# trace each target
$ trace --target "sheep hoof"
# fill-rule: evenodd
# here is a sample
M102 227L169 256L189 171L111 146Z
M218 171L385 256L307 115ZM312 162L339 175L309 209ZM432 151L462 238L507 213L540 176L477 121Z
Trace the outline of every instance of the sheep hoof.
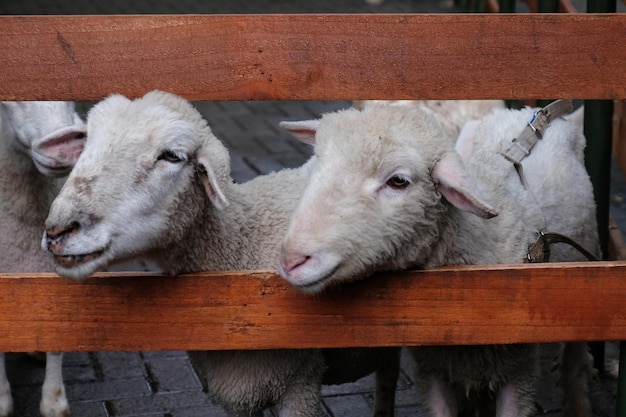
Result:
M10 391L7 393L2 393L0 396L0 417L9 417L13 415L13 404L12 397Z
M40 405L40 412L43 417L70 417L69 406L64 390L56 390L55 394L48 395L44 395Z

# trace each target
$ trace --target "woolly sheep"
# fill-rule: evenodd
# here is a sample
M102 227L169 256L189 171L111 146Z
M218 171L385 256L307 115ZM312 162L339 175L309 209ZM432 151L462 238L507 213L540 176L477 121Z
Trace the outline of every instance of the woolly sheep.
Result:
M84 278L115 260L144 255L152 257L167 274L210 270L276 268L281 236L285 232L290 212L295 205L308 177L309 163L297 169L288 169L257 178L243 184L233 184L230 175L228 152L196 110L184 99L162 92L152 92L134 102L116 94L97 104L88 114L88 131L90 139L60 194L51 207L42 244L56 258L58 274L76 279ZM190 358L214 401L223 406L230 416L261 416L265 408L277 406L280 416L321 416L320 385L327 367L333 371L344 362L343 357L354 358L346 351L295 350L189 352ZM398 370L398 349L359 350L381 358L382 363L390 362L390 394L393 398ZM380 415L393 415L393 399L380 398Z
M468 132L459 147L464 150L464 162L432 116L419 109L409 107L371 106L361 110L351 109L325 115L319 120L280 124L301 140L314 145L316 158L307 187L293 215L282 245L280 273L291 284L307 293L316 293L331 285L364 277L376 271L412 268L428 269L444 265L511 263L525 263L529 246L537 240L540 231L552 231L566 234L597 254L598 242L592 188L583 163L584 137L579 127L562 119L554 120L542 139L523 161L526 189L512 164L499 153L505 143L518 136L535 111L528 108L520 111L496 109L482 119ZM454 387L460 388L468 394L484 394L485 388L492 392L481 398L495 399L497 416L529 416L533 411L533 392L538 370L536 345L507 345L503 346L423 347L412 349L418 370L418 390L429 411L436 417L456 416L457 410ZM567 356L586 370L588 360L584 344L571 344ZM552 260L583 260L582 256L571 249L557 246L552 251ZM584 398L565 398L569 401L585 403ZM577 386L586 386L584 379Z
M40 245L41 231L51 203L63 182L58 177L67 173L72 165L72 155L77 155L82 148L85 135L84 123L75 112L73 103L68 102L0 102L0 209L0 251L3 255L0 259L0 272L31 272L52 271L54 267L52 260L41 252ZM40 411L44 417L58 417L68 415L69 409L62 378L62 353L47 353ZM0 417L11 415L13 407L10 385L6 375L5 362L3 352L0 356Z
M479 119L491 112L494 109L501 108L505 108L505 102L502 100L363 100L354 102L354 106L361 110L368 106L386 105L397 106L417 107L434 116L440 124L444 132L451 140L456 141L459 135L461 130L467 122Z

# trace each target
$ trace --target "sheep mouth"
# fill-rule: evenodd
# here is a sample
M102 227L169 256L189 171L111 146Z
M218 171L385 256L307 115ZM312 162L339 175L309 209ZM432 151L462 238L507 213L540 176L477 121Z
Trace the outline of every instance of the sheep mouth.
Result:
M82 265L96 260L100 258L104 252L104 250L100 250L91 253L74 255L54 255L54 258L57 264L65 268L70 268Z
M297 284L296 285L298 289L304 292L310 293L314 293L322 291L332 280L333 277L337 272L341 266L341 264L339 264L336 266L325 275L313 281L307 283Z

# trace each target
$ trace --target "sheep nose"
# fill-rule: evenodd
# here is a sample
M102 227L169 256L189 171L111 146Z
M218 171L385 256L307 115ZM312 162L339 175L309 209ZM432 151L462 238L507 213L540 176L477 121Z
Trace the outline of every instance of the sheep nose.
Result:
M68 237L75 233L79 229L80 225L78 222L73 222L67 225L57 225L51 226L46 228L45 232L45 236L46 248L49 252L56 252L61 249L63 244Z
M297 253L292 254L286 253L288 254L281 254L280 259L280 274L285 278L296 269L301 266L305 264L312 257L308 255L297 254Z

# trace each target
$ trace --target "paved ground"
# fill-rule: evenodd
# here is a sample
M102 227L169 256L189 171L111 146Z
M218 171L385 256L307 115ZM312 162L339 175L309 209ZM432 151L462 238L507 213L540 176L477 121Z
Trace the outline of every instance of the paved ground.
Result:
M176 417L225 416L223 411L208 401L195 374L190 366L185 352L167 351L163 352L105 352L71 353L65 355L64 374L72 415L76 417ZM315 118L321 113L348 106L348 102L215 102L195 103L209 122L217 136L224 140L231 152L233 177L236 181L244 182L260 174L303 163L310 155L308 147L292 139L277 127L279 121ZM216 13L345 12L453 12L448 1L433 1L389 0L381 7L368 6L363 0L337 0L313 2L280 0L251 1L247 0L232 0L228 2L184 0L146 1L111 0L107 2L60 0L0 0L0 14L73 14L124 13ZM7 360L10 379L13 385L17 417L37 416L41 382L43 378L43 365L22 354L9 354ZM322 389L328 416L341 417L358 417L371 415L373 380L369 377L354 383ZM608 343L607 348L607 371L593 386L594 416L614 416L617 343ZM556 346L545 345L543 359L543 375L539 389L540 415L559 415L560 401L550 369ZM397 417L422 415L417 406L410 360L405 354L397 395ZM626 187L623 182L615 182L613 206L622 213Z

